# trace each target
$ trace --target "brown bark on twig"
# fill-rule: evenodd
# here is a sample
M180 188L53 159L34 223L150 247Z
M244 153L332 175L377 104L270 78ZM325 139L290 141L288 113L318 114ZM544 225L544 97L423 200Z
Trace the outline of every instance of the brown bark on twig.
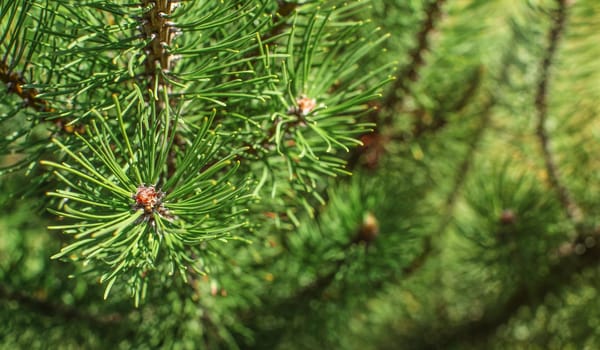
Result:
M551 186L555 190L568 218L578 227L582 220L582 211L573 198L572 194L563 183L554 156L551 151L550 138L546 129L546 122L548 118L548 88L550 77L550 71L556 52L560 38L564 30L567 13L567 0L556 0L558 6L553 21L553 25L548 35L548 45L542 61L535 98L535 106L537 114L537 123L536 132L540 145L549 181Z
M382 101L383 108L391 108L402 103L407 92L409 83L417 81L419 77L418 73L424 62L424 54L428 51L429 47L428 39L430 35L435 29L435 22L441 13L441 8L446 0L436 0L431 2L425 11L425 18L421 25L421 28L416 36L417 44L409 54L410 57L409 64L401 70L397 78Z
M181 34L181 32L170 19L173 12L179 6L180 0L141 0L142 6L150 9L144 13L140 27L143 37L149 42L145 48L146 57L144 65L145 75L147 79L147 88L155 93L154 100L148 102L154 103L157 117L164 109L169 107L162 94L166 91L168 97L172 94L172 85L165 79L165 75L169 74L173 68L176 57L169 52L173 40L176 36ZM176 170L176 155L175 148L183 149L184 145L179 142L175 142L169 153L167 161L167 176L172 176ZM169 133L174 133L177 126L173 124ZM178 135L175 135L176 140L179 140ZM168 104L174 105L172 101ZM155 122L159 123L160 119Z
M56 111L49 104L48 102L37 97L38 91L32 88L23 88L26 82L22 76L15 72L11 72L5 62L0 62L0 80L6 84L9 93L13 93L20 97L23 101L24 106L32 108L37 111L50 113Z
M403 104L405 98L409 91L409 83L413 83L419 79L419 70L424 64L424 55L429 49L429 43L428 38L435 29L436 21L441 13L441 8L446 0L433 0L425 10L425 17L415 37L417 44L409 53L409 64L401 68L398 77L388 89L382 100L373 106L373 111L369 117L370 121L377 122L378 126L376 130L366 135L372 135L372 139L378 142L368 146L355 148L348 158L347 169L351 171L359 164L361 156L366 153L371 160L367 162L367 167L371 169L376 168L379 158L385 149L385 145L378 143L382 141L387 142L391 138L385 137L380 137L379 129L383 126L391 124L394 110ZM386 118L380 118L383 114Z
M23 106L27 108L31 108L36 111L51 114L56 112L55 108L52 107L49 102L38 97L39 91L34 88L26 88L24 87L27 83L21 74L10 70L6 62L0 61L0 80L6 85L8 92L15 94L21 98L23 102ZM74 125L68 120L64 118L57 118L55 119L46 119L47 121L51 121L61 129L65 133L69 133L77 132L81 134L85 132L85 126L81 124Z

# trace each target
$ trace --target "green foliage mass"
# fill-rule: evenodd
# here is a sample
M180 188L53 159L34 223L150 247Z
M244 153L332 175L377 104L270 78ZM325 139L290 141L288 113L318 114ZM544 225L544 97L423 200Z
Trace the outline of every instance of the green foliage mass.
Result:
M418 0L305 1L263 0L208 1L194 0L0 0L0 323L0 348L353 349L575 349L600 347L598 328L598 219L597 172L598 103L600 8L596 1Z

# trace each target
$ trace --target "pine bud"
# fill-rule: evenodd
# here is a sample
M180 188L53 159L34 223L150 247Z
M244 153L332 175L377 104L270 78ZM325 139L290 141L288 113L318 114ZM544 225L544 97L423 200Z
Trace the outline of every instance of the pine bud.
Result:
M375 240L379 233L379 224L377 219L372 212L367 212L364 217L355 241L356 242L362 242L369 243Z
M504 209L500 216L500 223L503 225L512 225L516 223L517 217L516 213L513 210L509 209Z

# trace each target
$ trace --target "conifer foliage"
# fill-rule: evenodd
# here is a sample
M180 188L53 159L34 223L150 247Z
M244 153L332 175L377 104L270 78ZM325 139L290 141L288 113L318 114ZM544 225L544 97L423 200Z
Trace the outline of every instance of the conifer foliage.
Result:
M92 2L77 8L69 1L49 3L27 1L4 4L7 59L4 68L7 82L19 97L48 113L37 123L59 119L64 130L46 126L52 160L41 159L42 170L64 184L46 194L55 198L48 210L59 217L62 223L48 227L73 237L54 257L81 262L106 285L105 298L116 281L125 280L139 304L154 270L187 278L188 273L205 274L211 265L203 259L213 246L231 239L251 239L246 228L263 193L261 181L276 184L288 178L305 192L313 191L321 174L333 176L343 170L343 161L335 154L359 143L355 136L367 129L356 121L368 102L377 97L378 86L348 80L357 63L379 40L359 37L360 24L349 17L361 4L309 8L284 17L268 11L277 3L251 1L213 2L145 1L129 3ZM344 54L337 42L353 42L356 49ZM279 34L268 32L293 21L292 30ZM263 162L261 178L252 173L261 172L244 163ZM33 30L28 23L38 19L40 28ZM23 71L30 71L31 81L27 82ZM54 49L50 53L45 47L49 41ZM18 55L25 49L26 57Z
M273 0L0 0L0 270L0 343L7 347L64 348L242 348L275 349L336 348L507 348L533 343L541 349L600 345L595 329L598 259L596 130L598 65L594 58L600 20L600 7L593 0L495 1ZM586 332L565 325L580 319Z

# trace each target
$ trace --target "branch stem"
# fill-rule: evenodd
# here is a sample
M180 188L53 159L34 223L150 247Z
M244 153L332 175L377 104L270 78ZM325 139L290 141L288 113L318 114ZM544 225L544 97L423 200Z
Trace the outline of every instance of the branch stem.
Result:
M560 38L564 30L567 13L567 0L556 0L558 7L555 14L552 27L548 34L548 45L541 64L540 74L538 78L537 89L535 97L535 105L537 116L537 123L536 132L540 145L546 170L551 187L555 190L568 218L574 223L576 227L582 222L582 210L574 200L572 195L562 181L555 158L551 151L550 140L546 127L546 123L548 118L548 88L550 77L550 69L554 60Z
M398 77L382 101L383 108L391 108L394 106L401 105L404 100L404 96L409 92L409 83L419 80L419 70L424 63L424 54L429 48L428 38L435 29L435 23L441 13L441 8L446 0L433 0L425 10L425 16L420 29L416 36L417 45L411 51L409 55L410 61L408 65L402 68Z

